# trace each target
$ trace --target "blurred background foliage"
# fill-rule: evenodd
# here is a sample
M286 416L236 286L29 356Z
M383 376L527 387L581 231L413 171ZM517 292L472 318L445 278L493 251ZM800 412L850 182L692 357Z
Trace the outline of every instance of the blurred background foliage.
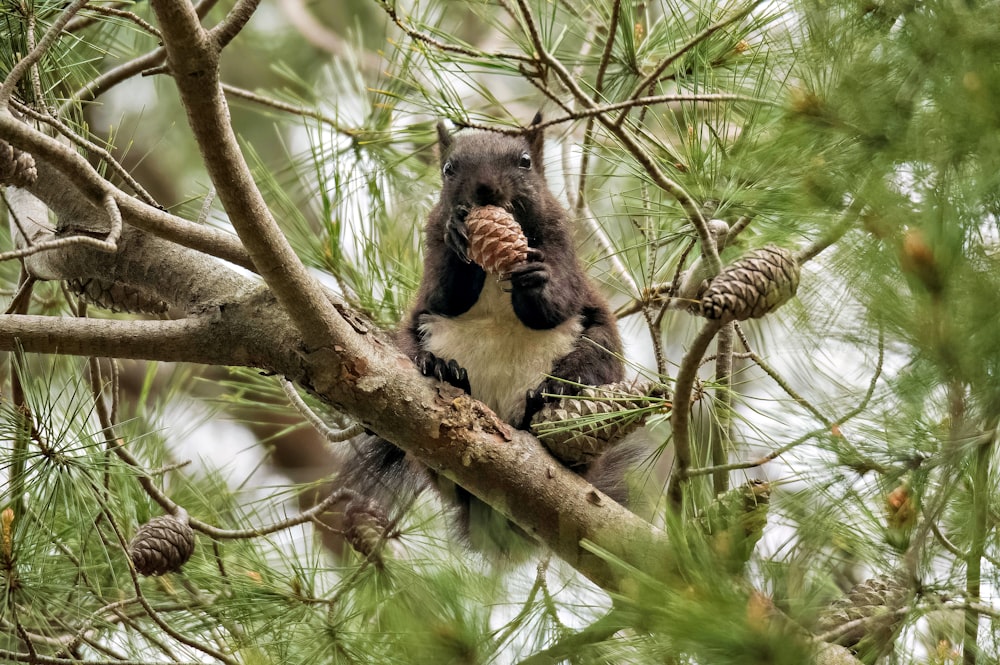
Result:
M427 495L405 516L379 567L344 548L339 513L263 538L213 540L203 536L183 572L132 585L120 541L160 510L136 482L135 470L106 453L85 359L12 356L4 363L2 502L15 516L4 523L0 575L0 649L76 662L215 662L205 644L242 663L542 663L801 663L817 656L803 630L850 646L863 663L989 663L1000 658L997 426L1000 409L1000 67L1000 3L892 0L756 2L491 0L266 0L221 60L234 125L266 199L303 261L361 312L390 328L405 309L419 280L421 227L440 187L433 125L521 127L540 109L549 126L545 169L551 186L579 220L576 237L592 274L619 310L632 372L656 375L668 386L699 324L684 305L663 298L701 254L687 211L658 184L651 163L688 193L705 215L745 229L721 252L724 264L766 243L826 249L804 265L799 297L772 316L742 324L730 384L706 361L694 405L696 470L682 516L672 515L663 496L673 457L667 418L650 421L648 459L637 472L653 522L667 529L677 550L678 577L668 584L641 576L634 596L610 599L557 561L518 567L480 559L450 538L440 507ZM290 406L275 380L246 370L106 361L97 369L117 387L118 433L169 496L203 521L234 529L272 523L326 495L339 458ZM160 205L186 218L228 229L226 215L213 195L171 78L151 62L112 86L108 74L159 47L146 2L91 2L17 90L17 103L108 150ZM0 74L5 75L67 4L58 0L0 0ZM635 140L631 146L589 115L551 66L538 64L530 30L586 94L609 106L640 97L674 96L604 114ZM56 283L36 286L30 313L68 313L77 303ZM768 483L769 511L737 500L751 481ZM17 290L17 262L0 263L4 293ZM94 149L81 149L113 182L128 188ZM214 25L234 4L212 1L204 23ZM862 639L845 638L847 620L861 621Z

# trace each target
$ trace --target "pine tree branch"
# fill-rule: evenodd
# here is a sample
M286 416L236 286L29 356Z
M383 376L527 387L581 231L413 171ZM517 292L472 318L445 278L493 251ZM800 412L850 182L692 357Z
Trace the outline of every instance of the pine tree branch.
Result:
M715 377L718 386L715 392L715 405L716 417L712 427L711 448L711 458L713 466L725 465L732 439L733 366L734 356L733 349L735 322L730 322L722 327L718 335ZM728 472L720 471L713 475L713 488L716 495L722 494L728 490Z
M205 165L230 220L259 273L301 331L306 345L313 349L323 348L331 338L342 337L349 326L335 311L326 295L295 254L267 207L243 156L229 121L229 113L219 78L220 44L201 25L197 15L189 5L168 0L152 0L151 5L160 23L169 64ZM246 12L254 3L239 3L238 9ZM238 26L242 19L238 17L233 22Z
M245 365L249 359L246 354L232 347L234 339L225 339L231 332L230 328L209 316L205 316L175 321L146 321L62 318L32 315L0 315L0 351L14 351L19 347L31 353L80 355L197 363L231 365Z
M995 490L990 481L990 466L996 443L992 436L989 441L980 445L973 458L972 481L972 534L970 550L966 559L966 595L970 603L965 612L964 622L965 628L965 639L963 645L963 664L968 665L976 665L979 661L980 652L978 642L980 614L974 607L982 597L982 562L989 533L996 527L990 524L990 504L995 494Z
M252 17L261 0L238 0L222 21L209 31L210 38L214 40L219 51L223 50L242 30Z
M671 414L672 435L675 453L675 464L668 488L668 496L674 508L679 510L682 505L684 490L690 477L689 471L692 459L689 425L694 384L701 361L709 345L723 326L720 320L709 320L704 325L698 335L692 342L681 363L675 382L673 406Z
M468 56L478 59L496 59L516 61L532 64L535 62L533 58L517 53L491 52L482 51L477 49L449 44L411 27L400 17L392 0L376 0L394 23L405 33L414 40L446 53Z
M98 212L108 195L112 196L126 224L146 230L163 238L223 259L249 269L254 269L245 251L233 235L207 227L199 226L144 203L115 187L105 179L75 150L19 121L0 109L0 138L32 155L40 176L26 189L43 201L61 217L69 217L64 225L108 233L105 213Z

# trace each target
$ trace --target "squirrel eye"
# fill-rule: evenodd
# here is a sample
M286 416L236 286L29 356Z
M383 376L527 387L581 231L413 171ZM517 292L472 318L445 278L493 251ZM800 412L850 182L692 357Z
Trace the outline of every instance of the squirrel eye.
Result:
M526 151L520 155L518 167L522 169L530 169L532 165L532 161L530 156Z
M445 177L452 177L455 173L455 169L453 164L450 160L445 162L442 168L442 172Z

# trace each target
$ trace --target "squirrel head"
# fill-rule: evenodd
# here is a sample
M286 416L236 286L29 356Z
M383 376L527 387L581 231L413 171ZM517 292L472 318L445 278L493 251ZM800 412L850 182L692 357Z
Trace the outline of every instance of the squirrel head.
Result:
M515 212L534 206L547 190L544 177L543 160L544 130L534 127L542 121L539 113L530 126L522 135L516 136L487 131L475 130L451 133L443 123L438 123L438 142L442 179L441 201L454 206L472 207L494 205Z

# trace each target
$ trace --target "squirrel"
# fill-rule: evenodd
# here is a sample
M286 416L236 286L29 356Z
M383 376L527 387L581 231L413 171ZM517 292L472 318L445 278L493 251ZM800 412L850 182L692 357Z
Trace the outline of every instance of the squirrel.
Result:
M540 113L520 137L481 130L466 130L451 134L442 122L438 124L438 142L442 182L440 197L425 226L424 271L414 304L397 334L397 343L423 374L449 383L485 403L509 424L526 429L532 417L552 395L578 393L578 384L599 385L623 380L622 344L610 306L587 278L575 252L569 216L548 188L543 169L543 133ZM472 548L516 559L533 549L526 534L473 495L411 460L395 445L372 435L354 443L354 454L341 473L344 482L362 492L396 505L429 484L435 484L444 498L458 506L460 528ZM527 257L498 282L469 259L469 238L465 219L471 208L488 205L502 207L512 214L528 240ZM616 500L625 501L624 474L632 459L614 448L587 468L575 469Z

